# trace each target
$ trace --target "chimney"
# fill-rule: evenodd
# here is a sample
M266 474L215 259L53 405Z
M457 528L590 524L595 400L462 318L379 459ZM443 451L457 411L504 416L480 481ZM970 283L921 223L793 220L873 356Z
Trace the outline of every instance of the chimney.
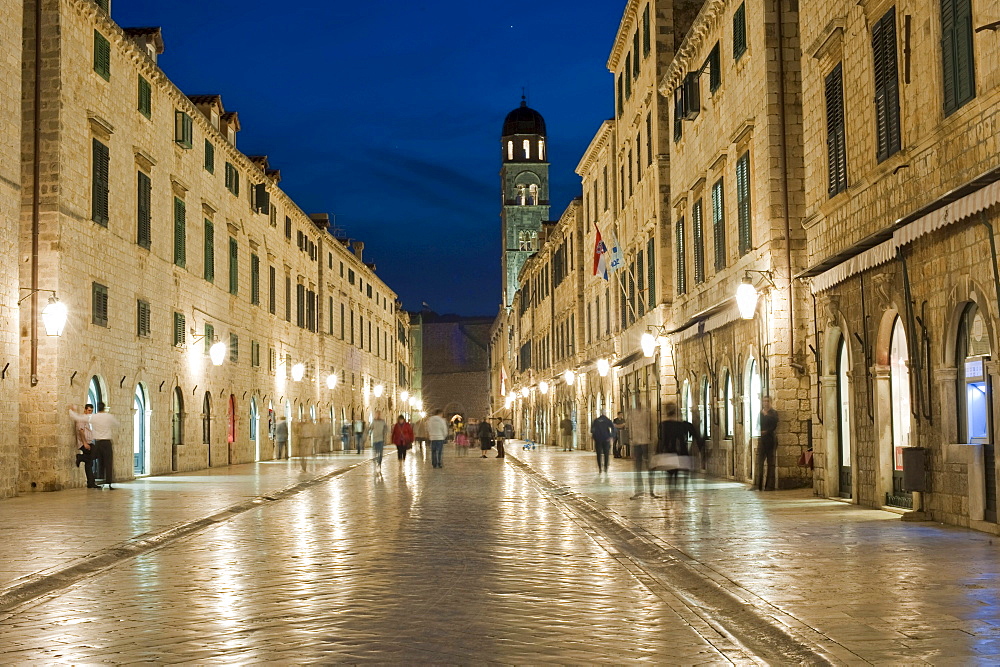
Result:
M362 255L365 245L363 241L352 241L352 247L358 259L363 262Z

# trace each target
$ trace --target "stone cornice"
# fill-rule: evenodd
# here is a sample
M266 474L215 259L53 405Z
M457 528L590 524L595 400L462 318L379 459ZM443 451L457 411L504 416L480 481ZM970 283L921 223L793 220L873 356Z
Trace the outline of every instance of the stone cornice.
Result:
M678 48L659 85L659 92L666 96L670 95L689 70L691 61L701 49L707 37L715 30L729 0L707 0ZM699 69L702 63L698 63Z
M620 25L607 62L608 71L615 72L631 37L632 27L638 24L638 10L639 0L629 0L624 9Z
M592 166L597 156L610 142L611 137L614 125L614 121L609 119L603 122L583 154L580 161L576 167L574 172L582 177Z

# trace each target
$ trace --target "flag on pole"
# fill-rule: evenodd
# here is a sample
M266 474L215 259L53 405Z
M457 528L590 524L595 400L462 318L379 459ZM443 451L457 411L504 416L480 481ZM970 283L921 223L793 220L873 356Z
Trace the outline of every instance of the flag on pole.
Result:
M609 279L606 259L605 255L608 251L604 243L599 229L595 222L596 239L594 253L593 275L601 278L606 281Z
M609 271L613 273L617 270L625 268L624 259L624 255L612 229L610 236L611 245L607 252L609 256L606 260Z

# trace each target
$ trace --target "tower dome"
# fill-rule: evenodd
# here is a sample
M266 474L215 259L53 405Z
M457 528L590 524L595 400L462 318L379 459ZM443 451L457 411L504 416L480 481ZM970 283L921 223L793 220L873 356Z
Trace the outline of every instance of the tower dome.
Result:
M528 107L523 96L520 106L507 114L503 126L502 136L523 135L538 135L544 137L546 133L545 121L540 113Z

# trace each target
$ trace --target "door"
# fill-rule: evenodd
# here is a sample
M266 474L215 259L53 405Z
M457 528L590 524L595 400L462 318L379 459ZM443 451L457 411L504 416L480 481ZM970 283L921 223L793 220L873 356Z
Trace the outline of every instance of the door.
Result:
M910 382L908 362L908 352L906 338L901 318L895 317L890 344L890 378L893 461L892 480L892 491L887 494L886 505L912 509L913 503L911 493L903 489L903 448L910 446L911 426Z
M250 439L253 444L254 456L254 461L260 461L260 455L259 420L259 409L257 403L256 398L252 396L250 404L249 435Z
M171 428L172 432L171 443L171 470L175 471L179 470L179 460L180 446L183 445L184 421L184 410L183 397L180 387L175 387L172 397L171 414Z
M841 338L839 345L837 364L838 426L839 496L843 498L852 498L852 425L850 407L850 387L848 374L849 368L848 351L845 338Z
M133 411L133 459L134 475L139 476L147 474L147 449L148 427L147 402L144 389L141 385L137 385L135 389Z

